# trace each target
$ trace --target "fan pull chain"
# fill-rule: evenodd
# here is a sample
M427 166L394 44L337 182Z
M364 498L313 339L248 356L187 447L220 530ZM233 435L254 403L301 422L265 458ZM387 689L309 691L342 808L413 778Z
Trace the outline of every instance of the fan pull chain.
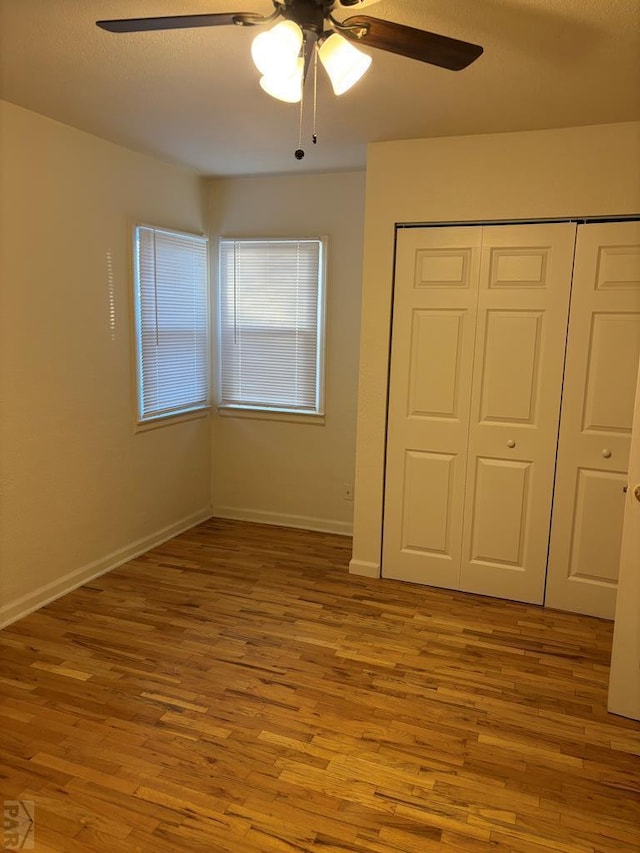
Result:
M314 69L313 92L313 122L312 141L314 145L317 144L317 82L318 60L318 56L317 45L314 45Z
M302 147L303 120L304 116L304 80L303 78L301 89L301 94L299 114L299 126L298 147L295 152L295 158L298 160L303 160L305 153ZM303 54L306 53L306 40L303 49Z

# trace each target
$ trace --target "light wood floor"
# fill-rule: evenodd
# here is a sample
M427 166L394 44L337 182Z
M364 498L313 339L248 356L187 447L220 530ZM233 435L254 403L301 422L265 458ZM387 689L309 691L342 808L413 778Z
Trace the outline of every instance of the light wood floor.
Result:
M606 694L612 627L609 622L472 596L349 576L350 539L214 519L70 594L0 633L0 798L35 802L35 850L91 853L205 851L209 853L490 853L603 853L640 850L640 725L606 713Z

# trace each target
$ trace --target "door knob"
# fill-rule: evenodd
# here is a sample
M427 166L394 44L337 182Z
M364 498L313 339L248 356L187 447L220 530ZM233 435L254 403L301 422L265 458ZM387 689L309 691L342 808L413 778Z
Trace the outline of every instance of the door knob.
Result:
M636 499L640 502L640 485L639 485L635 487L634 491L634 495Z
M513 440L511 439L507 441L507 445L509 448L513 448L516 446L516 442Z
M606 448L604 448L601 453L603 457L609 459L612 455L612 453L610 449Z

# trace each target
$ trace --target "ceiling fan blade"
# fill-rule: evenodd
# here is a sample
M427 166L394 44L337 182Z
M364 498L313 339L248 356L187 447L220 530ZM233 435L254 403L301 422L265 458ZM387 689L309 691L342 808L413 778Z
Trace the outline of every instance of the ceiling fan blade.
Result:
M151 31L229 25L245 22L255 24L268 20L261 15L254 13L235 12L237 13L221 13L139 18L96 21L97 26L110 32L121 33Z
M400 24L363 15L349 17L342 22L339 31L345 37L366 46L380 49L451 70L460 70L468 66L484 52L481 46Z

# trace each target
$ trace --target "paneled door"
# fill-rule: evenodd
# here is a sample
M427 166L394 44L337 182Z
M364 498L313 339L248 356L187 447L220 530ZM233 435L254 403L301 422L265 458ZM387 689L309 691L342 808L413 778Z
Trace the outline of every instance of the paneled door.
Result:
M570 286L576 227L573 223L484 228L470 422L463 533L463 551L460 588L467 591L535 603L543 602L567 329Z
M610 712L640 720L640 622L637 617L640 606L640 574L638 567L640 560L640 374L637 383L635 410L629 462L629 487L626 495L619 578L619 591L617 596L610 673L608 707Z
M405 229L398 233L393 317L382 567L382 576L455 589L459 588L462 518L463 510L482 233L479 227Z
M558 466L548 571L546 605L556 608L609 618L614 617L618 573L637 371L640 352L640 223L634 222L582 224L578 229L562 417L558 450Z
M567 222L543 225L410 229L398 234L392 342L382 576L526 601L542 602L544 584L575 226Z

